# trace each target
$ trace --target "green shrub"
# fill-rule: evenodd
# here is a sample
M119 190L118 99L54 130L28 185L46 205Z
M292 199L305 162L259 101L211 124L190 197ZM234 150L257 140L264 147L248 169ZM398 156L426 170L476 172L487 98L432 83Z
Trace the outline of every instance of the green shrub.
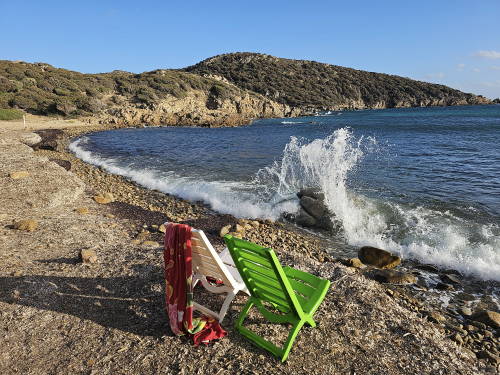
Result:
M23 118L23 112L15 109L0 109L0 120L18 120Z

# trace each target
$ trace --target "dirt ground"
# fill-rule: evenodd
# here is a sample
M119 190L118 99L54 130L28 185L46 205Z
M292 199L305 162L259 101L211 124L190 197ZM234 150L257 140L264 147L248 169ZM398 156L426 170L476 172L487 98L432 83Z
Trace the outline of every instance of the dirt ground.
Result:
M286 363L282 363L265 351L254 346L235 331L233 325L246 300L245 295L239 295L232 304L223 324L229 335L207 346L193 347L187 338L172 336L164 309L164 290L161 235L153 228L166 220L183 221L206 231L218 250L223 249L218 232L231 218L171 197L158 198L155 202L164 202L163 211L151 206L147 192L114 178L103 179L89 167L73 165L69 171L49 159L51 153L36 152L27 145L38 140L34 134L8 126L0 130L0 335L2 346L0 353L0 374L359 374L466 374L497 373L498 368L484 360L478 360L472 352L451 339L442 325L429 321L424 313L430 309L425 303L406 296L404 289L394 291L351 268L331 260L313 241L278 224L263 222L247 236L256 242L270 239L283 264L302 269L331 280L332 286L315 316L317 328L302 328ZM252 314L250 323L274 340L283 341L286 337L286 329L265 324L257 314ZM210 305L218 305L222 298L198 290L194 298ZM98 204L92 198L104 189L116 195L114 203ZM85 249L95 250L97 263L82 265L78 254ZM14 229L16 221L35 220L37 227L32 231ZM12 172L26 172L22 178L12 178ZM45 129L47 123L30 128ZM82 168L89 168L88 174L83 177Z

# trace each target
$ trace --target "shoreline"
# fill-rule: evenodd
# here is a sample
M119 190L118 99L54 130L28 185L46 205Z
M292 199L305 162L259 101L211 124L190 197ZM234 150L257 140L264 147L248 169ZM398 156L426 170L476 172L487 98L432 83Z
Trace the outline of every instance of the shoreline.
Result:
M68 259L61 269L51 269L53 256L49 255L48 262L34 268L43 275L63 273L72 268L88 277L106 278L115 272L128 277L149 278L155 282L154 297L155 305L152 309L161 323L162 338L145 336L153 347L169 342L178 344L170 361L185 369L193 359L180 359L178 354L188 352L198 358L202 352L211 353L222 349L232 352L235 339L238 344L238 355L231 357L234 367L240 361L247 362L253 368L268 368L270 372L300 373L307 370L311 373L330 373L333 368L343 373L342 361L358 359L358 366L369 366L369 359L359 359L360 353L375 353L377 342L395 342L394 350L403 352L399 358L417 373L429 373L431 369L414 347L423 345L424 354L435 353L435 359L443 366L454 366L456 373L474 373L478 370L493 371L494 359L480 357L472 352L480 342L475 336L482 334L485 342L491 342L492 354L498 353L500 343L486 339L491 329L469 324L471 332L448 311L443 311L407 286L383 284L370 280L364 273L353 267L346 267L324 250L319 239L288 224L262 220L250 221L216 213L202 205L140 187L122 177L109 174L78 159L66 149L71 138L85 133L111 129L103 124L63 130L63 134L56 143L56 150L40 150L33 152L33 158L66 160L71 163L70 172L56 172L75 176L75 184L81 183L79 200L83 199L93 215L100 217L84 224L95 226L95 231L110 231L109 237L101 237L105 242L97 244L99 260L98 265L79 266L72 259L78 258L74 248L68 249L61 246L62 259ZM222 241L218 233L223 226L240 224L243 228L242 237L276 249L282 263L306 270L330 278L333 284L329 299L318 313L318 320L325 328L305 334L304 341L325 340L344 343L342 347L328 344L317 353L324 363L304 359L296 347L286 365L277 364L264 352L255 348L232 332L232 326L228 323L223 324L230 333L229 337L201 351L179 342L177 338L168 336L162 309L158 304L162 300L161 289L161 235L157 228L165 219L184 222L198 229L203 229L217 250L222 250ZM99 331L104 325L118 338L124 330L131 336L142 336L140 332L131 332L123 327L109 326L108 322L96 321L96 317L84 316L87 332ZM385 340L380 341L361 330L374 323L374 316L361 314L363 309L367 311L377 311L377 318L387 324L373 330ZM27 305L1 297L0 306L8 305L2 317L16 311L14 307L32 309L36 304ZM383 360L372 369L392 374L405 373L402 368L393 367ZM114 201L100 206L91 198L103 193L112 193ZM388 328L395 321L412 334L404 337ZM13 283L27 276L17 270L10 270L9 282ZM69 325L74 326L79 313L62 311ZM103 369L106 355L99 355L92 366ZM6 237L26 236L18 231L3 229ZM127 257L140 264L140 273L128 265ZM233 321L239 311L239 307L232 307L229 322ZM130 360L120 357L118 365L130 366ZM77 214L73 220L78 224L87 214ZM127 336L128 348L122 352L127 354L134 345ZM394 355L390 350L381 354L387 360ZM100 343L89 339L93 349L98 350ZM150 332L149 322L142 322L142 329ZM53 251L57 244L43 249L44 253ZM37 369L47 369L42 362L36 362ZM50 132L46 132L44 141L51 141ZM50 185L50 172L43 183ZM75 237L71 243L77 247L79 238ZM44 312L60 311L54 306ZM245 297L239 296L236 303L244 301ZM168 361L168 356L164 353L159 356ZM6 270L2 266L1 275L5 277ZM29 238L23 238L24 244L29 243ZM28 333L21 329L20 337ZM71 340L79 342L73 333ZM0 356L0 370L4 363ZM10 216L2 219L4 225ZM45 228L49 237L51 228ZM27 298L36 299L27 292ZM21 267L31 266L29 261ZM139 302L133 308L141 308ZM18 211L29 213L30 209ZM57 217L57 208L52 216ZM366 306L357 305L363 301ZM136 373L139 368L130 369ZM7 252L1 256L9 257ZM357 368L358 373L365 373Z

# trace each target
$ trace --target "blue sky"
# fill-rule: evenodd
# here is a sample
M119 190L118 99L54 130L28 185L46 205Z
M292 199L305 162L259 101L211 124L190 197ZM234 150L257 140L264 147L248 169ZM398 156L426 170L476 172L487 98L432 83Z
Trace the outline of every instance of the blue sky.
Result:
M491 0L375 1L188 1L104 1L46 1L0 0L0 59L46 62L58 67L85 72L104 72L116 69L139 72L161 68L177 68L187 66L211 56L223 53L241 51L259 52L287 58L312 60L371 71L389 73L426 81L439 83L492 98L500 97L500 0Z

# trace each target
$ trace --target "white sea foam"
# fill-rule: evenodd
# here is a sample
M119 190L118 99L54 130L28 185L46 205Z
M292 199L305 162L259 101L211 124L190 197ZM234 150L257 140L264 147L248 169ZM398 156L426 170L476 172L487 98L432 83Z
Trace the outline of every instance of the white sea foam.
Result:
M272 201L262 201L254 194L255 184L244 184L234 181L208 181L187 177L179 176L172 172L164 172L154 169L135 169L131 167L121 165L118 159L100 157L85 149L88 138L83 137L71 143L69 148L80 159L90 164L101 167L108 172L126 177L146 188L168 193L192 201L203 201L213 209L221 213L231 214L237 217L264 218L277 219L282 211L293 212L297 209L297 203L289 199L277 204Z

